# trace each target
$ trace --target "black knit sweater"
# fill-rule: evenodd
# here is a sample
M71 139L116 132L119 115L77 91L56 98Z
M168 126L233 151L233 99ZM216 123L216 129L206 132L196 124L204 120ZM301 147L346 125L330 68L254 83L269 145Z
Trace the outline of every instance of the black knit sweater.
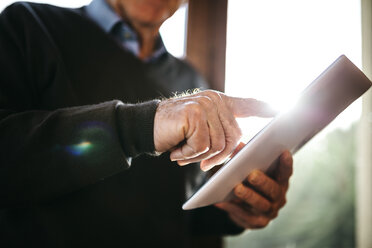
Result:
M191 165L181 168L169 161L169 153L156 157L142 154L153 152L153 120L157 105L156 98L169 96L174 92L199 87L203 81L188 64L166 54L157 61L145 64L126 51L86 16L83 9L68 9L47 5L24 3L17 3L7 8L0 17L0 247L143 247L147 245L161 245L165 247L191 247L193 235L217 235L240 232L239 228L233 225L223 212L212 207L187 212L180 210L186 196L186 188L196 184L201 173L197 165ZM126 161L130 157L134 158L131 165Z

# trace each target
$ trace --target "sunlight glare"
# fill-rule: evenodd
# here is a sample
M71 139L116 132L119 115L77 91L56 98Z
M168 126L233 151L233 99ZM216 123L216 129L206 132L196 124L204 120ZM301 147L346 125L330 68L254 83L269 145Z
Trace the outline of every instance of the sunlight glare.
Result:
M340 55L344 54L359 67L361 67L361 42L360 3L352 0L288 0L278 1L274 0L260 1L230 0L228 8L226 70L226 94L242 97L251 97L265 101L274 106L275 109L284 110L292 106L303 90ZM361 110L360 99L344 111L328 128L348 127L359 118ZM251 121L241 121L244 134L249 129L256 129L255 125L262 126L265 121L255 124L256 117Z

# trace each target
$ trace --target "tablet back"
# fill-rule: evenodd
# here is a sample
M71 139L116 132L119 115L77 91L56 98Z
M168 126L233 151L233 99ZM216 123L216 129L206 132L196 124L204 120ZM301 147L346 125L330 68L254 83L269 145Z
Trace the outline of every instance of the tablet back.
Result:
M282 152L289 149L293 154L329 123L348 106L370 88L371 82L346 56L342 55L305 89L295 107L289 111L278 115L263 129L245 145L243 149L238 153L229 161L215 174L183 205L183 210L191 209L205 206L230 199L232 195L232 191L235 186L244 180L249 173L256 168L266 172L272 169Z

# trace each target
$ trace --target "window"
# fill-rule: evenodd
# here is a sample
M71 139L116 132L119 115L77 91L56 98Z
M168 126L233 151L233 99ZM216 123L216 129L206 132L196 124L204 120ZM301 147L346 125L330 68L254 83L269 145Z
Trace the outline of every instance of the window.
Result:
M160 31L162 38L167 49L171 54L182 59L185 55L185 45L186 27L187 9L187 5L185 4L178 9L175 14L164 23L161 28Z
M346 0L307 0L257 1L229 0L227 36L226 77L226 92L231 95L257 98L272 103L274 107L284 108L288 107L305 86L310 83L330 64L340 55L344 54L358 66L361 66L361 39L360 6L358 1ZM294 175L292 179L286 207L282 209L278 218L266 228L262 230L248 232L238 237L226 238L227 247L321 247L355 247L355 224L354 174L355 168L355 125L361 113L361 104L359 100L341 114L338 118L298 153L295 157ZM249 118L239 121L247 140L268 121L256 118Z

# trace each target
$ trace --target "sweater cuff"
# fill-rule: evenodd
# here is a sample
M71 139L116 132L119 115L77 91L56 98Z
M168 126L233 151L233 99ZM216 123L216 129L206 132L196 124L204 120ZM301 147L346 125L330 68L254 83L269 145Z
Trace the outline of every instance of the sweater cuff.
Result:
M155 149L153 136L154 120L156 110L160 100L153 100L147 102L136 104L123 104L121 101L117 106L117 117L120 140L125 154L129 157L135 157L143 153L155 153Z

